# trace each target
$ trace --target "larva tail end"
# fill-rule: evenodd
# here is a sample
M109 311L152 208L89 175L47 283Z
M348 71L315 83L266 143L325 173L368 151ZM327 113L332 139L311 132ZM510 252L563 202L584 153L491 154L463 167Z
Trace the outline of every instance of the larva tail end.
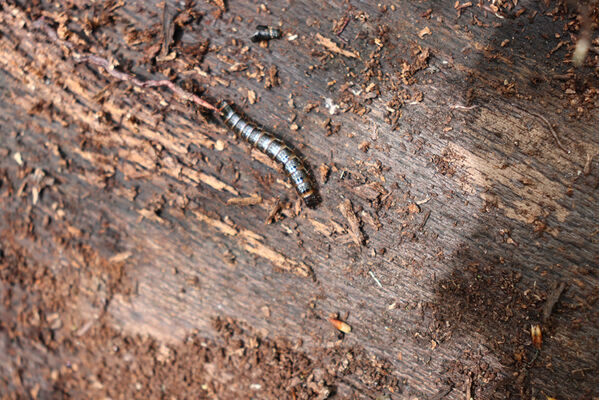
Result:
M319 196L313 191L311 190L302 196L304 202L307 207L312 209L317 207L316 206L319 204L320 200Z

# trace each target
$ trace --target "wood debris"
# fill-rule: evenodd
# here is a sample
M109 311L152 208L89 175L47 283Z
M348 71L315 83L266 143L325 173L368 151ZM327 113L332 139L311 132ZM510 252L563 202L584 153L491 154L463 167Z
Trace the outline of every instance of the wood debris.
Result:
M248 101L251 105L255 104L257 100L257 96L255 92L256 91L250 90L249 89L247 93Z
M157 80L142 80L129 73L123 72L117 69L115 63L105 58L89 53L80 53L76 52L74 44L68 41L60 39L56 31L47 25L43 17L34 22L32 26L45 32L50 39L60 45L70 50L73 60L78 63L82 62L101 67L107 73L118 80L130 82L132 84L141 88L148 88L166 86L179 97L184 100L193 102L203 107L213 111L217 111L215 106L196 95L183 89L167 79Z
M209 0L209 1L217 6L219 10L215 13L215 17L217 18L221 18L220 17L227 9L226 5L225 0Z
M280 80L278 74L278 69L276 66L272 65L268 70L268 74L265 78L264 83L264 88L269 89L280 85Z
M125 261L132 256L132 253L128 251L124 252L118 253L109 258L108 261L112 263L117 263Z
M318 169L320 178L320 182L323 184L327 182L330 170L330 167L326 164L321 164Z
M282 207L281 203L279 199L276 199L274 203L271 207L269 214L265 220L265 224L270 224L276 221L277 217L277 216L280 212L282 208Z
M355 51L351 51L340 48L337 44L330 39L324 37L317 32L316 39L317 43L321 45L330 51L350 58L360 58L359 52Z
M197 171L190 168L183 168L182 173L193 181L197 183L201 182L217 190L222 191L226 191L236 196L239 195L238 191L233 187L221 181L215 177L202 172Z
M418 36L422 39L424 36L429 35L433 32L431 30L428 26L419 31Z
M348 222L350 227L350 235L354 243L359 246L363 245L365 239L363 234L360 228L360 221L354 212L352 204L350 200L346 199L338 206L341 212Z
M258 256L269 261L281 270L296 274L296 275L314 279L314 273L309 266L300 261L296 261L287 257L273 248L263 243L264 238L251 230L237 228L231 221L231 225L226 223L228 220L221 221L220 219L211 217L199 210L192 211L199 221L205 223L214 228L223 234L233 237L237 237L240 241L244 250L251 254Z
M417 203L410 203L408 207L408 211L411 215L412 214L420 213L421 210Z
M363 210L360 214L361 219L366 223L371 226L374 230L378 231L383 226L380 221L377 215L364 211Z
M325 236L329 236L333 233L333 229L327 225L316 220L310 218L309 221L313 226L315 230Z
M19 166L23 166L24 164L22 157L20 152L16 152L15 154L14 152L13 158L15 161Z
M227 200L227 205L241 205L239 206L256 205L262 203L263 200L261 196L256 194L251 195L253 196L245 197L241 197L231 198Z
M386 194L387 192L383 186L383 185L377 182L368 183L354 187L353 190L356 194L362 198L370 201L374 201L382 195Z

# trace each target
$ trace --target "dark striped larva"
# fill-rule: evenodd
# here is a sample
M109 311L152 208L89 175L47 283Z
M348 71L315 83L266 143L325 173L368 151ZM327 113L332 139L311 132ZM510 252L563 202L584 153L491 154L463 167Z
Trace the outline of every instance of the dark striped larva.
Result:
M252 42L265 41L273 39L279 39L282 35L280 29L273 27L263 25L259 25L256 27L256 31L250 38Z
M233 109L227 102L221 101L218 106L220 117L228 128L240 137L281 165L286 173L290 178L298 193L308 207L313 208L318 202L318 198L312 182L306 169L303 165L298 156L283 142L275 137L270 133L263 130L246 121L237 113Z

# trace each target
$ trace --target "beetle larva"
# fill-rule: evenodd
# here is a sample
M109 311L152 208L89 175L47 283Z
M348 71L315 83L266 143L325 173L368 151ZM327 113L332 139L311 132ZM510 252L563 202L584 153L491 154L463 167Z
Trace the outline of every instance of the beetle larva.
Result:
M313 208L318 202L318 198L312 182L306 169L303 165L298 156L282 141L271 134L247 122L237 113L233 109L227 102L221 101L218 106L220 117L228 128L240 137L281 165L293 183L299 195L308 207Z
M254 42L271 40L272 39L277 39L281 37L281 30L277 28L261 25L256 26L256 32L249 39Z

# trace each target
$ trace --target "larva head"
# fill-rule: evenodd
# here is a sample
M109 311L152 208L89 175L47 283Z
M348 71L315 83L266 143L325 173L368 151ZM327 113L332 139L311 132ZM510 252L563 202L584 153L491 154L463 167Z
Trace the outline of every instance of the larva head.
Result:
M219 116L224 123L231 128L230 124L230 120L237 115L233 108L225 101L220 101L217 106L218 110ZM238 118L239 120L239 115Z
M227 111L228 110L232 108L230 106L226 101L222 100L217 104L217 108L220 116L223 117L226 115Z

